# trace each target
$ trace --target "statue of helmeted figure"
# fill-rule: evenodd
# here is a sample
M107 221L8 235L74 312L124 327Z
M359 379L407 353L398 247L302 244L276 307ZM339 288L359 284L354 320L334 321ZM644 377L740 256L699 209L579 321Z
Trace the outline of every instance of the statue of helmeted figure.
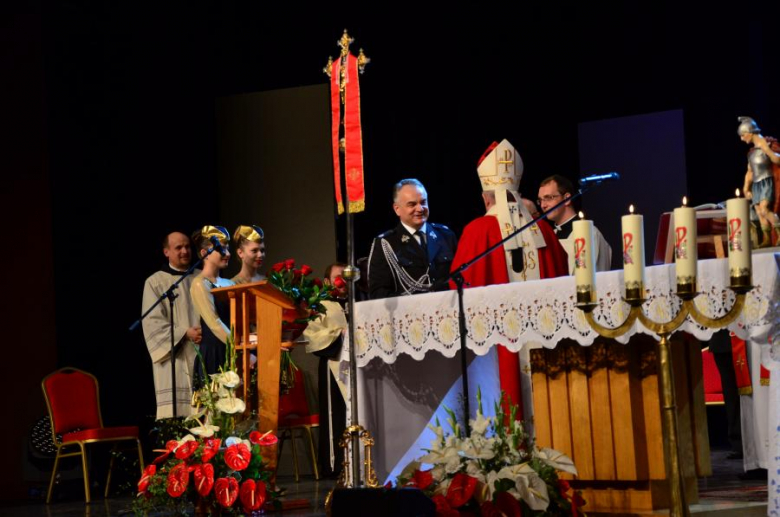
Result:
M777 242L776 234L780 231L775 205L777 200L776 190L777 184L775 176L780 168L780 146L775 138L761 136L761 130L755 121L749 117L739 117L738 135L742 141L753 146L748 155L748 165L745 177L744 189L745 197L750 200L757 214L761 229L761 235L758 246L763 247L771 246Z

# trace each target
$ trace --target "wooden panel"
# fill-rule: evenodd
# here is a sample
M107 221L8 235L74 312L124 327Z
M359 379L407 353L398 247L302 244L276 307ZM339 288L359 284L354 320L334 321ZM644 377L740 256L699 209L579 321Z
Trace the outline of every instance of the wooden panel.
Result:
M695 477L696 467L696 461L694 449L692 413L688 374L688 366L686 346L684 341L674 335L675 339L670 342L670 355L672 363L676 397L678 425L678 449L682 472L684 477Z
M258 430L262 433L271 431L275 434L277 430L279 394L280 360L282 316L282 308L270 302L257 298L256 303L258 345L257 350L257 367L259 372L257 384L258 402ZM264 458L269 464L270 469L275 469L277 458L277 445L261 448Z
M555 375L548 375L548 389L550 401L550 417L552 433L552 447L573 458L572 434L571 429L571 417L569 404L568 383L567 375L564 368ZM549 363L565 366L564 347L559 347L554 350L548 351L548 374L549 372ZM566 474L563 479L572 479L571 475Z
M712 468L708 434L706 406L704 399L704 392L703 369L700 342L691 336L686 336L685 340L687 344L686 348L688 363L688 369L687 373L691 390L689 394L693 418L694 453L696 458L696 476L703 477L712 475Z
M615 364L608 370L611 398L610 405L612 416L612 431L614 440L617 480L635 480L642 479L637 452L642 453L643 451L637 451L635 440L637 431L634 427L634 409L632 403L632 389L630 375L628 369L628 351L627 346L614 343L612 347L615 357Z
M659 379L657 373L657 354L655 350L655 343L651 343L649 347L643 351L646 355L646 360L651 371L641 379L643 398L644 423L648 462L648 477L652 480L661 480L666 479L663 440L663 425L661 415L661 403L659 387Z
M587 374L581 371L587 364L587 349L575 344L567 346L568 360L571 366L568 377L569 404L571 415L571 420L573 459L578 471L578 479L589 480L595 478L595 472L589 384Z
M545 356L547 352L543 349L531 350L532 377L533 387L533 399L534 429L537 446L542 447L552 447L552 435L550 415L550 403L547 379L547 375L544 370L546 362Z
M607 367L593 367L591 374L589 386L590 408L592 423L592 432L594 463L594 471L595 479L604 480L616 480L616 472L612 416L610 400L609 373ZM599 351L605 354L609 344L598 342L593 345L593 352Z

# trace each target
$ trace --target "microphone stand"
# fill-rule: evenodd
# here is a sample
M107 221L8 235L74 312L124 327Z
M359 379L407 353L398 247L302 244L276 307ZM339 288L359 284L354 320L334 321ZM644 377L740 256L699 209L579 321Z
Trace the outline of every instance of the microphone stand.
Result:
M497 249L502 247L505 242L534 225L561 206L580 197L594 186L600 185L604 180L616 178L606 177L600 180L593 180L585 184L581 184L581 188L574 194L569 197L563 199L531 221L507 236L497 243L456 268L443 283L454 282L457 288L459 310L458 314L463 392L464 396L464 423L467 436L470 435L470 419L469 386L466 355L467 345L467 330L464 306L464 283L463 272Z
M163 300L168 299L170 303L170 337L171 342L170 351L171 373L172 399L172 417L177 418L177 393L176 380L175 351L174 324L175 300L179 295L175 292L181 282L203 263L206 257L215 251L217 247L213 247L208 250L207 254L190 267L187 271L162 294L151 307L144 312L141 317L137 320L129 327L129 331L134 331L142 322Z

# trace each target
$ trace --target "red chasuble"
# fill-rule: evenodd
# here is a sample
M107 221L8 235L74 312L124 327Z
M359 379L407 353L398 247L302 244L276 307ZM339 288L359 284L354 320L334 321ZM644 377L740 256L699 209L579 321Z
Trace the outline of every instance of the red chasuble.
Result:
M452 265L453 270L500 241L502 238L497 218L493 216L483 216L473 221L466 226L458 243L458 247ZM462 273L467 287L476 287L508 283L509 279L504 250L500 247ZM538 225L544 237L546 246L538 250L538 267L542 279L568 275L568 264L567 255L552 230L546 222L540 221ZM522 404L519 359L517 353L510 351L503 346L498 345L498 354L500 381L501 388L506 394L510 402L521 408L516 418L522 419Z

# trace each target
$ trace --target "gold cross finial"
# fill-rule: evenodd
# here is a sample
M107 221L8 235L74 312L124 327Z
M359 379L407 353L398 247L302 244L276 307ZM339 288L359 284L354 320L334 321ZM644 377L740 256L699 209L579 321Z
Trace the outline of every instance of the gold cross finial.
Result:
M362 48L359 50L358 61L357 60L358 64L359 73L363 73L365 69L365 66L372 60L366 56Z
M326 66L323 68L323 72L329 77L331 77L331 73L333 64L333 60L331 56L329 56L328 59Z
M347 29L345 29L343 34L338 43L341 48L341 52L340 54L342 58L347 55L349 51L349 45L355 40L348 35Z

